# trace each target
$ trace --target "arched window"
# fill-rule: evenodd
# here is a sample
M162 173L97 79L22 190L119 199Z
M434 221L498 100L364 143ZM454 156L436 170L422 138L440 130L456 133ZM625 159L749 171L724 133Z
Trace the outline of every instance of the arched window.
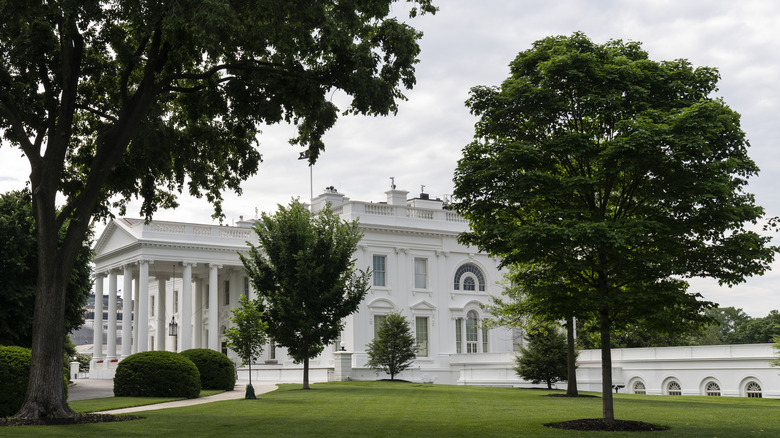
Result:
M466 322L466 333L467 353L478 353L478 319L476 311L472 310L468 312Z
M667 394L670 395L680 395L682 394L681 390L681 386L678 382L673 380L674 381L670 381L667 385Z
M638 381L634 383L633 388L633 393L636 394L646 394L646 388L644 383L640 381Z
M705 393L708 396L720 396L721 394L721 390L719 385L715 382L712 381L706 384Z
M463 290L472 291L476 290L485 291L485 282L483 273L477 266L471 263L467 263L460 266L457 270L454 277L454 290L461 290L461 285Z
M747 397L752 398L762 398L762 388L756 381L751 381L747 383L745 388Z

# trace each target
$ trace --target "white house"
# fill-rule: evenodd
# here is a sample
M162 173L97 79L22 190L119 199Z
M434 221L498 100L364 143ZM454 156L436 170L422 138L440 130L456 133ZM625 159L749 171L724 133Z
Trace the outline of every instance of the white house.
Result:
M355 256L357 266L373 270L372 287L357 312L348 318L340 340L311 363L312 381L332 379L341 344L349 355L350 378L376 378L376 374L366 368L366 344L372 340L377 323L389 312L396 311L407 317L417 338L419 351L414 366L404 377L456 383L474 359L477 370L489 368L511 356L514 346L514 331L504 328L480 329L481 321L486 315L480 304L487 303L489 295L501 294L498 283L502 275L494 258L457 242L457 236L467 229L466 221L459 215L444 208L443 201L429 198L426 194L407 200L408 191L392 189L386 192L387 202L352 201L332 188L313 200L312 211L317 212L328 203L340 217L349 221L358 219L364 234ZM114 321L109 320L106 347L96 346L92 377L112 376L115 363L133 352L160 349L179 351L190 348L208 348L226 351L222 334L240 294L254 295L237 253L247 251L246 241L257 243L252 220L240 220L235 227L156 221L147 224L138 219L120 219L111 222L95 244L96 290L100 295L108 284L108 315L114 314L117 290L122 290L124 300L134 304L125 308L124 320L129 320L134 309L136 324L123 326L122 339L133 339L117 351ZM286 357L284 349L269 344L254 371L260 380L300 380L300 369ZM170 322L177 324L178 337L168 336ZM95 339L101 339L102 333L95 333Z
M390 311L399 312L409 320L418 342L419 354L412 367L399 376L404 379L454 384L531 386L517 377L513 368L516 345L523 341L515 331L506 328L482 329L480 323L487 316L480 306L501 293L502 274L495 259L457 241L457 236L468 229L464 218L445 208L444 202L424 194L407 200L408 192L391 187L384 202L353 201L331 188L313 200L312 211L317 212L327 204L344 220L358 219L364 235L355 254L358 267L373 270L372 286L357 312L348 318L340 339L309 364L311 382L352 379L376 379L378 374L367 368L366 344L372 340L378 322ZM95 324L95 346L90 378L111 378L119 360L137 351L160 350L180 351L191 348L209 348L236 357L226 349L222 336L240 294L255 295L237 254L248 251L247 242L257 243L252 220L240 220L235 227L132 219L112 220L96 243L96 292L99 297L107 288L109 317L105 347L101 344L103 325ZM771 345L617 349L612 352L614 384L623 386L622 392L676 395L723 395L780 398L780 375L768 362L775 356ZM253 369L253 381L300 382L301 368L285 355L285 349L270 343ZM600 390L600 352L586 350L579 355L578 382L582 390ZM118 289L125 303L122 320L135 322L121 326L122 339L133 339L117 349L116 305ZM103 300L95 300L95 314L102 314ZM177 336L168 335L172 322L177 328ZM246 378L248 370L239 369L240 377Z

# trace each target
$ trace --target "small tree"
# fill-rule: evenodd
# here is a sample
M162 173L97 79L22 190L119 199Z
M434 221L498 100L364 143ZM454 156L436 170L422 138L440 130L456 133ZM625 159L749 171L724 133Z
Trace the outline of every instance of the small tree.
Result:
M309 389L309 360L320 354L326 346L337 339L343 327L343 319L355 311L368 290L368 271L358 271L352 258L362 234L356 221L349 223L341 221L328 207L315 216L300 202L294 200L289 207L279 206L279 210L272 216L264 214L255 228L259 242L259 246L250 245L249 256L240 256L246 270L261 298L260 309L268 326L268 333L278 344L287 348L289 356L297 363L303 363L303 389Z
M389 374L391 380L402 371L408 368L416 357L416 340L405 317L397 313L392 313L387 315L377 328L377 335L367 346L367 353L369 357L368 366L377 371L383 371Z
M266 342L266 332L268 325L263 321L258 302L254 300L250 300L244 294L239 297L239 306L233 309L231 319L233 326L226 330L225 335L227 346L237 354L242 361L242 365L249 365L249 383L246 388L245 399L256 399L251 380L251 363L263 352L263 346Z
M566 335L555 324L543 323L528 329L527 337L530 347L521 347L520 354L516 358L516 365L515 370L518 376L535 384L545 382L548 389L552 389L552 385L557 382L566 380L568 375L567 362L567 346Z

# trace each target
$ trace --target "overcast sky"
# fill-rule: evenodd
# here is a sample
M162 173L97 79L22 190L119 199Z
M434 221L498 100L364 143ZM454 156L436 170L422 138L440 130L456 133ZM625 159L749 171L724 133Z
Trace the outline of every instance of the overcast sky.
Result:
M780 97L780 3L767 0L521 0L439 0L440 11L434 16L428 15L411 20L412 25L423 31L421 62L417 65L417 84L394 117L342 117L325 138L327 148L312 171L315 196L330 184L354 200L383 201L392 175L398 187L418 195L422 184L433 197L452 194L452 175L463 147L472 139L474 120L464 105L471 87L478 85L499 85L508 75L508 64L518 52L525 50L535 41L551 35L568 35L581 30L598 44L613 39L640 41L655 61L687 58L695 66L718 67L722 77L717 95L742 116L742 127L751 142L750 154L762 170L760 176L751 180L749 189L770 216L780 216L778 112ZM272 212L278 203L287 204L292 197L309 198L310 187L309 170L304 161L296 161L299 150L286 143L294 128L279 125L264 128L259 143L264 160L257 175L245 183L243 197L227 194L224 209L229 224L240 216L253 217L255 210ZM720 305L740 307L753 316L764 316L771 309L780 309L780 263L776 263L774 271L734 288L720 288L714 281L694 280L692 288ZM0 192L24 187L29 171L17 148L0 147ZM157 213L155 219L210 223L212 208L203 200L183 198L181 209ZM395 5L396 12L405 17L404 5ZM137 204L128 216L138 217Z

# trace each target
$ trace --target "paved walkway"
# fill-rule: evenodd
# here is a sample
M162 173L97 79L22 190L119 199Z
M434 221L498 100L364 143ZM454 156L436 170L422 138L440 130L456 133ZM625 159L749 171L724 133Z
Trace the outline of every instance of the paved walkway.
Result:
M245 388L248 382L237 382L234 390L225 392L210 396L193 399L187 399L149 405L118 409L99 412L106 414L122 414L153 410L196 405L206 403L225 400L240 399L244 398L245 394ZM113 380L107 379L82 379L77 381L69 389L69 400L81 400L94 398L113 397ZM274 384L253 384L257 396L274 390L278 387Z

